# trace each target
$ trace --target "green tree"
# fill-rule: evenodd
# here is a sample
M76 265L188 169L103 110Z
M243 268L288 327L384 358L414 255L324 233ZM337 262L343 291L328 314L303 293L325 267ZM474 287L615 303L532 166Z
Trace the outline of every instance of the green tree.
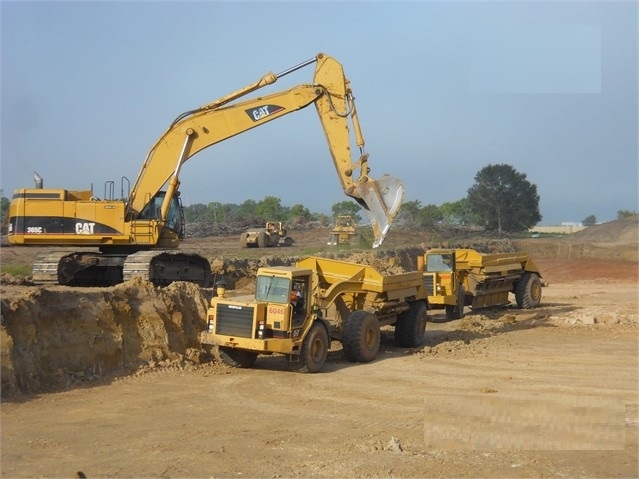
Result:
M394 221L395 225L400 225L407 228L412 228L416 227L420 225L420 217L421 205L419 200L412 201L407 201L402 204L400 209Z
M228 204L223 204L219 202L212 202L207 205L208 213L208 219L213 223L222 223L227 221L230 219L232 212L232 205Z
M3 196L0 199L0 229L2 234L6 234L8 225L9 215L9 210L10 200ZM0 194L3 192L0 190Z
M595 215L589 215L583 220L582 221L583 226L592 226L596 224L597 224L597 219Z
M249 199L241 203L238 208L236 212L237 217L246 220L251 220L257 216L256 212L257 208L257 201Z
M539 209L539 197L536 186L528 181L526 174L520 173L509 164L490 164L478 172L475 176L475 184L469 188L467 197L472 214L476 216L482 225L489 231L496 231L500 236L504 231L516 232L525 231L539 222L542 218Z
M361 221L361 218L359 214L361 208L356 202L346 200L341 202L336 203L332 206L332 210L333 216L353 216L357 222Z
M443 222L448 225L457 226L469 226L474 224L478 221L475 219L469 204L468 198L464 198L454 202L444 202L439 208L443 218Z
M288 213L288 217L287 222L291 225L300 225L307 224L310 220L312 216L311 212L301 204L297 204L290 208Z
M284 221L284 210L281 204L281 200L279 198L271 196L267 196L256 205L255 214L264 221Z
M429 204L421 208L419 214L419 226L428 228L432 228L438 224L443 220L443 216L441 212L439 207L433 204Z
M622 219L632 217L634 217L638 215L636 211L623 210L619 210L617 213L617 219Z
M188 223L198 221L202 221L207 215L207 206L201 203L197 203L184 208L184 212L185 220Z

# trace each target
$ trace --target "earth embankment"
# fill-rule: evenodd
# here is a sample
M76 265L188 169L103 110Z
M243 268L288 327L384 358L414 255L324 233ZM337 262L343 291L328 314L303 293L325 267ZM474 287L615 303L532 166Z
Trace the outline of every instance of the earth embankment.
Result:
M115 374L128 374L154 367L196 367L206 355L198 341L198 333L204 329L206 309L214 290L179 282L161 290L144 281L133 281L108 288L41 287L15 284L5 280L0 289L2 322L0 330L3 397L72 388L80 384L103 380ZM637 276L637 218L597 226L566 238L507 241L468 240L457 245L495 252L522 250L530 252L541 268L542 276L551 283L563 274L571 280L597 278L603 270L607 276L630 278ZM216 277L225 279L231 290L252 292L252 279L260 265L289 265L304 255L305 248L323 243L326 235L316 232L298 233L298 247L253 252L254 257L238 258L239 247L235 240L231 245L214 238L186 244L185 248L196 248L210 259ZM385 274L416 270L416 258L430 246L455 246L449 243L429 244L425 236L415 232L403 234L399 229L390 233L384 248L372 252L350 248L326 251L319 254L372 266ZM22 250L11 248L15 256ZM609 261L614 261L614 267L610 268Z

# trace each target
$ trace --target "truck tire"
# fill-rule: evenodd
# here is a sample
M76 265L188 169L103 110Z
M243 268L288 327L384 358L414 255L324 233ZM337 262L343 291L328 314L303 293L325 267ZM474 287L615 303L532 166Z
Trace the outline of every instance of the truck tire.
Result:
M248 246L247 241L248 233L242 233L240 236L240 247L243 248L247 248Z
M524 273L515 286L515 294L517 306L521 309L530 309L539 306L541 299L541 290L542 286L538 275L534 273Z
M289 363L291 368L295 371L303 373L314 373L321 370L326 360L329 346L329 339L327 329L320 323L316 322L309 331L303 343L300 353L299 362L293 363Z
M395 325L394 336L394 340L397 347L408 347L410 348L420 346L424 339L427 319L427 308L425 303L421 301L413 301L410 305L410 309L399 316Z
M459 285L458 288L457 301L457 305L446 305L445 308L446 314L446 318L450 320L458 319L462 319L464 317L465 295L465 291L462 285Z
M214 357L226 365L237 368L250 368L256 360L258 355L257 353L240 349L218 346L220 347L213 347Z
M285 237L283 240L283 246L284 246L288 247L293 246L293 239L290 237Z
M269 238L266 232L261 230L258 234L257 239L257 244L258 248L265 248L269 246Z
M366 311L356 311L351 313L346 322L342 341L343 349L347 359L352 362L371 362L379 351L381 334L379 323L375 315Z

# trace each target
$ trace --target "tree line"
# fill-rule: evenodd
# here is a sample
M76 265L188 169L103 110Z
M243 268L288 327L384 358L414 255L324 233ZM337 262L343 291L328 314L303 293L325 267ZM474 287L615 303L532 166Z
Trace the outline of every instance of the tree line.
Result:
M474 183L467 191L467 196L457 201L444 203L440 205L431 204L423 205L417 200L404 202L394 222L394 228L426 229L449 228L480 229L500 236L507 233L516 233L526 231L540 222L542 218L539 209L539 197L536 186L527 180L527 175L506 164L490 164L477 172L474 178ZM359 203L349 200L336 203L331 208L332 216L321 213L312 212L301 203L290 206L283 205L281 199L274 196L267 196L262 200L247 199L241 204L214 202L206 204L195 204L184 207L186 236L198 237L215 235L236 234L249 228L263 225L268 221L282 221L290 230L331 226L334 216L352 216L359 224L365 215ZM0 202L2 233L5 234L8 218L9 199L2 196ZM618 219L637 215L637 211L619 210L617 214ZM586 226L598 223L594 215L589 215L581 222Z

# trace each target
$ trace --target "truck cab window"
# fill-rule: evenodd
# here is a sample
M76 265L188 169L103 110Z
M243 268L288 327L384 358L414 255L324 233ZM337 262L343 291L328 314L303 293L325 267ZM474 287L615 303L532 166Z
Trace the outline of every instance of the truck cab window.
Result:
M448 272L452 271L453 267L453 260L452 255L448 254L431 254L427 256L427 261L426 270L429 272Z

